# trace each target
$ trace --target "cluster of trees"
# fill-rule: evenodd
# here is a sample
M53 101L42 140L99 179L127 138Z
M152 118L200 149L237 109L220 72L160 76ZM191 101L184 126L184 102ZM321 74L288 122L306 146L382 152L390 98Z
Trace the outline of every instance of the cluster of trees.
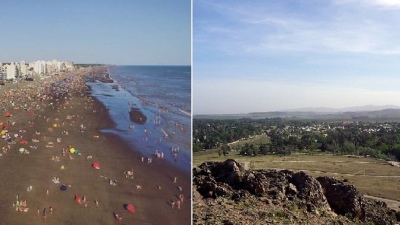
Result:
M268 119L258 120L242 119L240 120L194 120L193 148L195 152L204 149L213 149L218 148L232 142L254 135L266 133L271 141L267 144L246 144L239 149L240 154L244 155L277 154L289 154L294 151L313 151L318 150L328 152L335 154L349 154L369 156L379 158L400 160L400 122L387 122L383 123L379 122L354 122L350 123L336 122L323 122L315 121L311 122L301 121L285 121L281 119ZM227 151L225 147L224 150L220 150L221 154Z
M257 135L262 134L263 130L257 122L249 119L233 120L209 120L205 119L200 120L196 119L193 122L193 151L199 151L203 149L214 149L232 142L245 138L249 137L251 135Z

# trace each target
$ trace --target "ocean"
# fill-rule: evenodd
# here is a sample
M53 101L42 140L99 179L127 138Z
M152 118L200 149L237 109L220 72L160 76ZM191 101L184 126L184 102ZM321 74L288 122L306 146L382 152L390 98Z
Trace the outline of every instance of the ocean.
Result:
M114 83L104 83L99 81L86 83L91 87L92 91L91 95L103 103L109 111L111 117L117 126L113 128L102 130L102 132L111 133L118 135L140 152L147 162L147 157L151 157L155 160L167 160L170 164L178 167L190 173L191 169L191 66L110 66L107 70ZM140 112L148 119L138 121L132 120L129 112L132 110ZM158 158L155 156L158 152Z

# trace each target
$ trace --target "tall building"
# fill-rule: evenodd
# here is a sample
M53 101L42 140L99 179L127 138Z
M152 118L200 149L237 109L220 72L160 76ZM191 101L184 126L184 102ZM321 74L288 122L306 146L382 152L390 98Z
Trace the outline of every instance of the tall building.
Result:
M15 62L12 62L8 65L6 65L6 80L8 80L15 79L17 75L17 68L15 64L13 63Z
M26 61L23 61L19 62L17 66L18 70L18 77L24 77L26 76L28 71L28 67L26 63L24 62Z
M42 60L38 61L33 62L33 66L32 66L35 73L40 74L45 74L47 73L46 66L46 62Z
M6 79L6 71L2 63L0 63L0 80L2 81Z

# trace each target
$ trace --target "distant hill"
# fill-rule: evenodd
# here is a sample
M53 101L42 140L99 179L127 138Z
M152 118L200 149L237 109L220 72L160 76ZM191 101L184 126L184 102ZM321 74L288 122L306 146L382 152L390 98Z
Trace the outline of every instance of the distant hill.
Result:
M318 112L322 113L323 112L338 112L357 111L375 111L387 109L400 109L400 106L392 105L374 106L376 105L366 105L364 106L359 106L342 108L338 108L318 107L313 107L307 108L293 109L285 110L283 111L294 112Z
M246 114L226 114L204 115L194 115L194 119L239 119L244 118L253 119L276 118L296 119L331 120L400 120L400 106L389 105L381 106L376 106L369 105L365 106L361 106L338 109L330 108L306 108L282 111L259 112L255 112Z

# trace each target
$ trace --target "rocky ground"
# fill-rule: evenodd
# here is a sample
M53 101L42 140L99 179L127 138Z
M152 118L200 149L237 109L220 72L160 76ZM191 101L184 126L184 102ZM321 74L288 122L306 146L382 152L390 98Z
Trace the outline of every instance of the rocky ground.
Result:
M388 208L384 202L366 199L360 195L352 185L329 177L322 177L314 178L303 172L295 172L287 170L257 170L247 171L238 163L234 160L228 160L224 162L212 162L204 163L193 169L193 224L375 224L379 225L400 224L400 212Z

